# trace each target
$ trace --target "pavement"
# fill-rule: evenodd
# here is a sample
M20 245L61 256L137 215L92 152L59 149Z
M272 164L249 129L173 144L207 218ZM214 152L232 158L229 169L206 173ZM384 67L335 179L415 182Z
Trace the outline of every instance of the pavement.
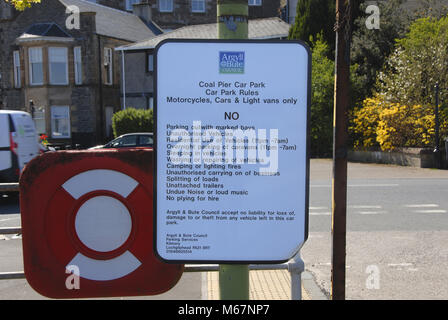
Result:
M219 300L219 273L215 270L210 272L185 272L177 285L169 291L160 295L148 297L125 297L117 299L179 300ZM291 300L291 281L289 271L284 270L251 270L249 274L249 280L250 300ZM23 271L21 243L21 235L0 235L0 249L6 256L8 263L0 268L0 272L19 271ZM0 300L36 300L47 299L36 292L29 286L25 279L15 279L11 280L0 280ZM328 299L316 283L311 273L306 271L302 273L302 300L326 300Z
M249 272L249 300L291 300L291 281L289 273L287 270L253 270ZM302 300L327 300L327 298L316 284L311 274L306 271L302 273ZM219 300L219 283L218 272L206 272L207 286L207 296L202 298L208 300Z

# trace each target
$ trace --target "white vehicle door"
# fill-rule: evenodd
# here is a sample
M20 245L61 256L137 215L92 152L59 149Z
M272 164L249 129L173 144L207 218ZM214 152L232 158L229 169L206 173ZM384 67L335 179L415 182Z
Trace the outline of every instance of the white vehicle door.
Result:
M20 170L32 159L39 154L39 150L37 136L34 124L30 116L24 113L22 114L14 114L13 117L16 130L16 134L15 141L17 144L17 149L18 159Z
M0 114L0 170L4 170L8 169L12 166L10 150L10 144L9 123L8 114Z

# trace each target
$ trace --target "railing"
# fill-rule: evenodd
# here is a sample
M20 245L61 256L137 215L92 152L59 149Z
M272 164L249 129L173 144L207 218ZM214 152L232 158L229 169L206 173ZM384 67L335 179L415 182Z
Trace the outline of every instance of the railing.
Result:
M249 270L289 270L291 277L291 300L302 300L301 274L304 270L304 263L300 256L299 252L295 257L288 262L281 264L255 264L249 265ZM185 267L184 272L214 272L219 271L219 265L215 264L191 265L186 264ZM19 271L15 272L0 272L0 280L24 279L25 275L23 271ZM0 192L19 192L19 183L4 183L0 185ZM0 228L0 235L11 234L21 234L21 227L9 227L7 228Z

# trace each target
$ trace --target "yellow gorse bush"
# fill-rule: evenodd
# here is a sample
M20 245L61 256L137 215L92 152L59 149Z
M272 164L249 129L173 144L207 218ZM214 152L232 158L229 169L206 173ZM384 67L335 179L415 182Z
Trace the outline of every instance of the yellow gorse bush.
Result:
M382 102L378 99L372 98L368 98L363 101L362 107L355 108L352 114L351 119L352 120L349 129L355 137L354 144L354 149L363 149L372 147L376 145L376 130L378 125L379 117L379 107Z
M386 102L379 97L364 99L361 107L355 109L351 117L351 123L349 129L354 138L354 148L358 150L379 146L383 151L396 149L402 147L422 147L434 145L435 123L434 106L415 105L411 106L395 103L390 103ZM440 131L442 134L447 132L448 124L447 118L443 113L439 113L440 125Z

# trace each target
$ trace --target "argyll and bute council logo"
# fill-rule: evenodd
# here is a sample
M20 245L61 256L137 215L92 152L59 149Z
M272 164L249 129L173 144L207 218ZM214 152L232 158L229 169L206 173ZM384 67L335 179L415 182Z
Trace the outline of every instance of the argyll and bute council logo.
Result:
M222 74L244 74L245 62L245 52L233 52L223 51L219 53L219 72Z

